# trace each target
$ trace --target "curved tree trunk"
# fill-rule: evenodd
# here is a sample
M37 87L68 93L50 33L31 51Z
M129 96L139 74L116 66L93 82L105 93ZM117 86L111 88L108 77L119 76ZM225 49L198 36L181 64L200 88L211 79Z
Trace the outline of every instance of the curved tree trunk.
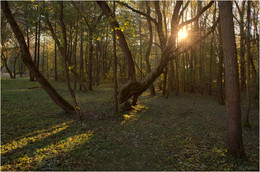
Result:
M24 39L24 34L23 36L22 32L16 22L8 6L8 2L7 1L3 1L1 2L2 10L12 29L20 45L21 52L22 54L22 58L24 63L42 86L43 88L56 104L62 108L66 113L70 113L71 114L75 112L73 106L60 96L52 86L39 71L36 67L33 62L27 46Z
M158 33L160 39L161 45L160 44L162 51L161 60L158 66L139 82L136 81L135 74L134 64L132 56L124 36L120 28L119 25L106 2L102 1L97 1L98 4L104 13L108 18L114 19L110 21L110 25L115 28L119 28L115 30L119 38L119 42L124 53L128 61L128 74L131 80L130 80L120 88L118 95L120 104L129 100L128 99L134 96L133 102L135 102L136 98L140 95L159 77L170 60L172 60L182 53L186 51L192 46L196 45L199 42L204 39L213 32L218 22L219 21L215 22L210 31L204 36L187 46L181 46L176 48L174 47L175 43L173 39L178 30L178 15L183 2L178 0L172 16L171 27L171 35L166 45L165 38L163 33L162 24L162 15L161 15L159 3L155 1L154 3L156 11L158 18L158 23L156 20L156 26ZM194 21L200 17L203 12L207 10L214 2L210 2L207 6L205 6L199 14L194 18L181 25L182 26L186 24Z

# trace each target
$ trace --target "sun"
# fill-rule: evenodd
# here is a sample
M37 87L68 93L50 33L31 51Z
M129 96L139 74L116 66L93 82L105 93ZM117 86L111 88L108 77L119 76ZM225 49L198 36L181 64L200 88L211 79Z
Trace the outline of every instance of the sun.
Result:
M188 34L186 30L187 29L183 29L179 31L178 34L178 39L181 40L186 38Z

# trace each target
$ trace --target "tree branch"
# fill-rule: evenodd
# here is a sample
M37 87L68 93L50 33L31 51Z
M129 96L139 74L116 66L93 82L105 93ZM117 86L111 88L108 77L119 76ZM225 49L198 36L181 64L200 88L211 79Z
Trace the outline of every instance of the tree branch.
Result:
M156 21L157 20L153 18L149 15L141 11L135 9L130 6L124 2L118 1L115 2L133 11L134 12L146 17L150 19L153 23L157 25L159 23Z
M198 15L193 18L182 23L178 26L178 30L179 30L186 25L187 25L195 21L197 21L202 14L213 5L214 1L212 1L202 9L198 14Z

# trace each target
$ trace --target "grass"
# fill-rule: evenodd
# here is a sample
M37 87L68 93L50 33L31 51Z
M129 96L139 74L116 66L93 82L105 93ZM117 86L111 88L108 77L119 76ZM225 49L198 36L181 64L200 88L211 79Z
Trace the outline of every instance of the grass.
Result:
M113 111L111 96L113 92L112 88L98 87L92 92L76 92L83 110L88 110L87 121L79 122L75 117L65 114L48 96L41 88L31 89L27 88L39 86L38 82L29 82L27 78L13 80L2 78L1 117L1 170L129 170L259 170L259 112L256 108L251 111L250 118L251 128L243 128L244 145L247 156L241 159L226 157L224 146L225 130L225 106L218 105L215 97L196 94L181 93L179 96L171 95L167 100L159 95L152 97L145 93L140 97L138 105L132 111L115 113ZM67 100L71 100L64 83L51 82L55 87ZM245 114L245 109L243 104L242 113Z

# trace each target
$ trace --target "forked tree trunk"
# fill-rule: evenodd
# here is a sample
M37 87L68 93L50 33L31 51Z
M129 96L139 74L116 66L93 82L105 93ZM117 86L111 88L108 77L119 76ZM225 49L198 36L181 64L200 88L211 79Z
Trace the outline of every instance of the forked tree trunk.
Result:
M33 62L27 46L25 42L23 33L22 32L16 22L8 6L8 2L7 1L3 1L1 2L2 10L13 31L18 42L19 42L23 60L24 63L35 77L42 86L43 88L56 104L62 108L66 113L70 113L71 114L75 112L73 106L60 96L52 86L39 71L36 67Z
M60 51L62 55L63 56L64 56L64 52L65 52L63 47L61 47L61 44L58 39L57 36L54 31L48 18L48 16L45 16L46 22L46 23L48 26L53 38L56 43L58 48ZM74 68L72 68L71 71L76 79L83 88L87 91L88 89L83 82L76 72ZM71 65L70 62L69 57L68 60L69 65Z
M59 18L61 27L62 28L63 40L64 48L63 46L64 53L63 51L64 61L64 65L66 76L66 80L68 89L70 93L74 103L74 108L76 113L80 120L82 120L82 113L79 106L75 93L72 88L70 84L69 69L69 65L68 67L69 61L69 59L67 53L67 43L66 28L63 19L63 2L59 2L60 6L60 14Z
M4 56L3 52L1 52L1 58L3 63L4 61L4 66L6 69L10 77L10 78L14 79L13 75L7 64L7 57ZM7 52L6 55L7 56L8 56Z
M135 72L133 64L128 63L130 71L129 70L130 74L133 74L129 81L120 88L118 94L120 104L121 103L128 101L129 98L134 97L133 100L135 102L138 96L142 94L162 73L164 69L170 60L172 60L189 49L190 47L195 45L205 38L213 32L218 22L219 21L215 22L210 31L202 37L194 42L186 46L181 46L177 48L173 48L175 43L172 39L176 33L178 25L178 16L181 6L183 2L177 1L176 7L175 7L172 19L171 35L167 45L161 43L165 43L164 36L162 29L162 15L158 16L158 20L160 24L157 23L157 31L158 31L162 49L161 60L156 68L150 73L144 77L142 81L138 82L135 79ZM119 37L119 42L124 53L127 59L133 62L132 56L121 29L117 29L116 32ZM106 2L98 1L98 4L106 16L113 19L110 23L113 27L119 28L119 25L115 18L112 14L110 9ZM206 10L214 3L212 2L205 6L202 11L195 19L199 17ZM156 11L157 15L161 14L160 9L159 3L155 1Z
M227 115L226 123L227 127L226 140L226 145L232 155L239 156L244 156L245 154L243 144L242 134L241 113L240 104L239 81L238 71L237 56L235 40L234 26L233 22L232 5L232 1L219 1L220 17L221 33L223 43L223 47L225 67L226 101L226 117Z

